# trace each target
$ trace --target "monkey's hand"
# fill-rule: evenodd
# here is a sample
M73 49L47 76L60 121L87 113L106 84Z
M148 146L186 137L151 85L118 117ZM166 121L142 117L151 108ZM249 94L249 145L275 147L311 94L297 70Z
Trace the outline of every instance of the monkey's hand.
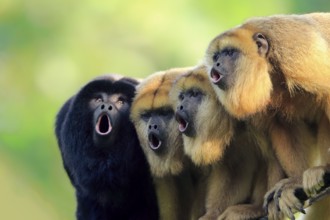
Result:
M288 217L290 220L295 220L294 213L298 211L305 214L303 207L304 203L308 198L302 187L301 178L287 178L289 179L284 179L280 181L268 192L266 194L264 198L264 207L267 212L270 219L280 219L283 215Z
M265 194L264 198L264 202L263 207L265 211L268 218L267 219L275 220L279 220L284 219L284 216L282 212L280 212L276 206L274 199L274 196L276 192L280 189L282 185L279 183L277 183L274 187Z
M284 218L284 214L282 212L278 211L277 207L276 206L274 201L270 203L269 203L266 216L264 217L266 218L257 219L260 220L266 219L273 220L283 220Z
M310 168L306 170L303 174L303 186L304 190L308 196L312 197L316 195L321 191L326 188L330 186L330 165L325 165L327 166L319 166Z
M262 207L257 205L249 204L241 204L239 205L231 206L226 209L217 219L218 220L237 220L254 219L258 219L266 215L266 214Z
M201 216L198 220L213 220L217 218L218 214L209 212L208 211L205 215Z

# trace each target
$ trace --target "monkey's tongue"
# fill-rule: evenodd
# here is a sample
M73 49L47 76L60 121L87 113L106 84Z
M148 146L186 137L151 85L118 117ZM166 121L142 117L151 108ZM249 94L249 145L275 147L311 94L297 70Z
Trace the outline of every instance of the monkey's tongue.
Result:
M161 141L155 134L151 133L148 136L149 144L150 148L154 149L154 150L158 149L161 145L162 143Z
M214 68L213 67L210 74L211 78L211 79L213 83L218 83L223 77L223 75L218 71Z
M108 115L104 114L100 116L97 121L95 128L96 132L100 135L106 135L110 133L112 129L112 127L110 119Z
M180 116L181 115L176 114L176 119L179 124L179 130L180 132L184 132L188 127L188 125L189 123Z

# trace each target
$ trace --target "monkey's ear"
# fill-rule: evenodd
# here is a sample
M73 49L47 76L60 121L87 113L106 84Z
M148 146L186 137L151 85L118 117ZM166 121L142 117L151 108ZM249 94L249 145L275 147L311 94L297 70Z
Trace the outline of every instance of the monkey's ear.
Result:
M265 56L267 53L269 49L269 45L267 40L265 36L264 35L260 33L256 33L253 37L254 41L255 41L258 48L258 52L261 56Z

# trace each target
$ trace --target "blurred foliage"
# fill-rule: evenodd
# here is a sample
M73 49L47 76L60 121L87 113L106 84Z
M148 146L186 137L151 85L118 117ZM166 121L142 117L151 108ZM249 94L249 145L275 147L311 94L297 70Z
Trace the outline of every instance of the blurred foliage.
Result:
M127 1L113 0L109 1L75 0L1 0L0 7L0 156L0 219L74 219L75 204L74 191L64 171L54 134L54 121L56 113L65 100L75 93L86 82L97 75L113 72L142 78L156 71L179 66L189 66L197 64L202 58L209 41L222 31L237 25L248 17L285 13L300 13L330 9L330 4L326 0L300 1L279 0L261 1L254 0L246 1L204 0L181 0L153 1L149 0Z

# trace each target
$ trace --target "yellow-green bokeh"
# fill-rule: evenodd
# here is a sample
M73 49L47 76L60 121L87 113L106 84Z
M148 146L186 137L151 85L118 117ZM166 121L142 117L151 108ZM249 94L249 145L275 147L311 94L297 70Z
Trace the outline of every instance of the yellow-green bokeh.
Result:
M253 0L245 1L207 0L203 1L193 0L158 0L154 1L148 0L131 1L115 0L108 1L78 0L2 0L0 4L0 174L0 219L16 220L21 219L37 220L42 219L53 220L74 219L75 204L74 191L64 171L54 135L54 121L56 113L65 100L75 93L82 85L95 76L109 72L142 78L156 71L173 67L190 66L200 62L209 41L219 33L240 23L249 17L288 13L301 13L315 11L325 11L330 9L330 4L325 1L274 0L264 1Z

